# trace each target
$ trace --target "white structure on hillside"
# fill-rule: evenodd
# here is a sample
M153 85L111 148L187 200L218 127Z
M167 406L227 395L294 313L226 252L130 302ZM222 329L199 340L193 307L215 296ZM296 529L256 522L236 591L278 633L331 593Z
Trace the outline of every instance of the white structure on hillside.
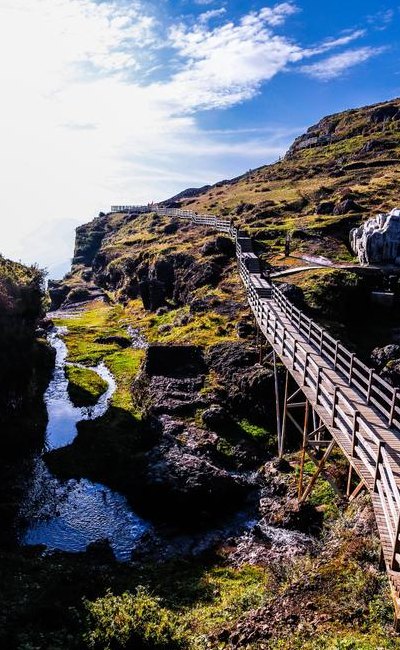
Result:
M350 233L350 242L353 250L358 256L361 265L375 264L380 265L395 265L400 266L400 209L393 209L389 214L378 214L377 216L367 220L364 224L357 228L352 229Z

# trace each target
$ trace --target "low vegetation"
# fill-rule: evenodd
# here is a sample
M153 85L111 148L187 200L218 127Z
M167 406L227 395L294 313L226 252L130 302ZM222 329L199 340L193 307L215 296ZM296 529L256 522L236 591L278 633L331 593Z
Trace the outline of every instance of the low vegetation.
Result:
M83 367L72 365L66 365L66 376L68 380L68 393L73 404L78 407L90 406L96 404L101 395L106 392L108 385L106 381L99 376L97 372Z

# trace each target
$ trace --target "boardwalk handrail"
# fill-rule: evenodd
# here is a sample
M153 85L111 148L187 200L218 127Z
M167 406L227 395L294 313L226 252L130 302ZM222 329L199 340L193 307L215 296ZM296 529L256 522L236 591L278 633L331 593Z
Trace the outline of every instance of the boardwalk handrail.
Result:
M318 349L321 356L326 360L333 364L333 368L353 387L366 399L366 403L372 406L385 417L389 426L394 426L400 430L400 392L379 376L375 371L364 364L355 354L351 352L338 340L333 338L328 332L291 303L276 284L272 284L272 297L280 307L286 316L299 332L306 336L309 343ZM161 207L156 204L149 204L145 206L112 206L112 211L125 208L132 212L155 212L159 215L191 220L194 224L211 226L220 231L230 233L236 242L236 251L238 262L238 269L247 290L251 289L251 274L247 268L244 259L244 254L239 242L238 230L234 227L231 220L222 219L212 214L199 214L195 211Z
M318 348L320 354L323 358L332 363L335 370L346 379L348 385L356 388L366 399L366 403L374 406L387 420L388 425L400 429L400 397L398 389L392 386L378 375L375 371L364 364L355 354L351 352L339 341L333 338L328 332L291 303L284 295L282 291L274 284L272 290L274 299L297 330L303 334L314 347Z
M333 438L328 448L336 441L371 494L382 545L382 550L392 587L396 612L396 621L400 620L400 457L398 452L400 436L400 392L389 384L319 325L291 303L280 288L262 275L259 261L252 248L251 239L235 227L232 221L209 214L199 214L193 211L162 207L155 204L144 206L120 206L121 210L131 213L154 212L161 215L190 220L193 224L207 226L229 234L235 242L238 271L246 289L248 302L259 328L295 379L306 400L311 401L314 411ZM300 498L306 498L312 486L312 481ZM389 427L392 431L393 439L386 435Z

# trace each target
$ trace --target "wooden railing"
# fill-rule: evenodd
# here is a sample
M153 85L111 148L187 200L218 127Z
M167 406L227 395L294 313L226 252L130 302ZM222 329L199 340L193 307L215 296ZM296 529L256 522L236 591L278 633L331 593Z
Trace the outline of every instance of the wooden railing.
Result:
M331 370L322 367L313 359L313 354L320 353L321 343L319 338L315 353L311 353L293 334L268 306L268 301L264 301L251 289L248 294L249 303L262 331L275 348L283 361L301 376L302 387L311 389L313 401L321 417L328 429L335 429L340 432L341 446L350 458L360 462L365 471L374 492L378 494L384 515L393 551L391 568L400 569L400 493L393 468L399 469L399 458L391 458L383 443L376 435L367 421L354 404L350 402L345 393L335 381ZM308 336L307 347L314 343L313 336Z
M335 374L345 380L346 384L360 395L366 405L373 408L391 428L400 430L400 398L398 390L387 383L373 370L369 368L342 344L290 302L279 287L249 270L245 261L254 256L250 242L243 251L244 241L251 242L235 228L231 221L208 214L199 215L195 211L150 206L129 206L139 212L155 212L160 215L187 219L198 225L210 226L219 231L229 233L235 241L238 270L246 288L249 304L260 328L286 365L301 377L300 388L312 393L314 403L325 426L339 437L341 446L373 493L377 495L383 514L392 552L390 568L400 571L400 492L395 471L400 472L400 458L391 450L387 450L383 441L377 436L364 416L349 399L344 389L335 380ZM318 356L328 363L326 368L317 363L313 356ZM277 307L283 315L283 320L273 307ZM264 290L264 296L259 295L260 284ZM301 336L301 340L293 334L293 329ZM285 323L284 318L291 324L290 330ZM257 275L257 287L254 281Z
M296 329L304 335L307 339L319 352L322 357L331 363L338 374L345 378L349 386L355 387L365 399L367 404L375 407L385 418L388 425L400 429L400 400L399 391L384 380L372 369L368 367L351 352L339 341L335 339L325 330L292 304L277 286L273 285L273 298Z

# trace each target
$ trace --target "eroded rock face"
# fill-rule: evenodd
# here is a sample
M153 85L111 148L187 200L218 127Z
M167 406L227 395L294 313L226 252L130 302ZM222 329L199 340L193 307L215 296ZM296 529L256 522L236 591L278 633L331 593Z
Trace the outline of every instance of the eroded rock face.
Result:
M379 214L375 217L368 220L360 227L352 229L350 235L350 242L353 250L358 256L361 265L376 264L385 264L400 265L400 209L393 209L389 214Z

